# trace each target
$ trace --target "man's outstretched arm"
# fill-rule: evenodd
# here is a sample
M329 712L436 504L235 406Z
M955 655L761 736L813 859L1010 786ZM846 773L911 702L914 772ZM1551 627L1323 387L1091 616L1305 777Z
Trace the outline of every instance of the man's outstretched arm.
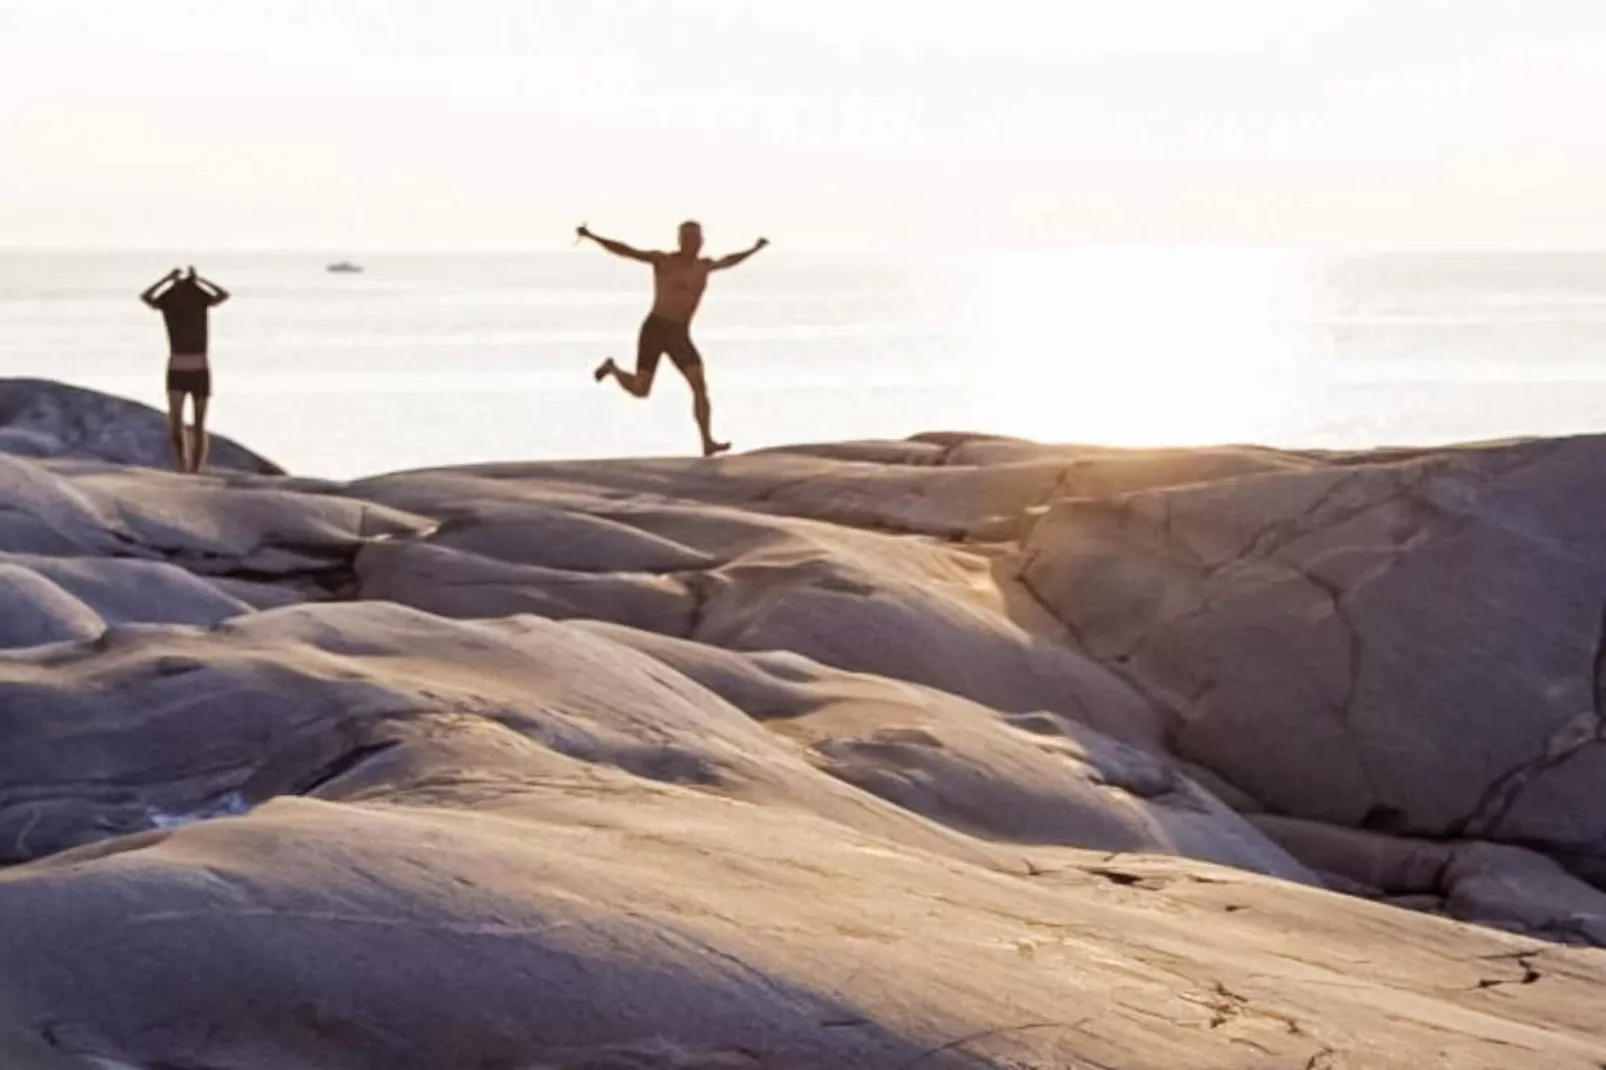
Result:
M720 270L737 266L764 248L769 244L768 239L759 238L752 247L744 251L728 255L713 261L710 266L710 270Z
M178 268L174 269L153 284L139 295L141 301L151 308L158 308L156 300L159 292L179 278L181 274Z
M637 249L624 243L602 237L590 231L587 226L583 225L577 228L577 233L580 238L590 239L609 252L622 257L643 262L652 262L657 254Z

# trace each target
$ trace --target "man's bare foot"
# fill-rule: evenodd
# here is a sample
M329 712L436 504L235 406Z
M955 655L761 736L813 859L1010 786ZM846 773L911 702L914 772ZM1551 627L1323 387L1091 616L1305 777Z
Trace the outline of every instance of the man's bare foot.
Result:
M720 442L712 440L704 441L703 448L703 456L710 457L728 451L731 447L730 442Z
M607 376L616 372L616 365L611 357L603 361L594 371L594 378L596 382L602 382Z

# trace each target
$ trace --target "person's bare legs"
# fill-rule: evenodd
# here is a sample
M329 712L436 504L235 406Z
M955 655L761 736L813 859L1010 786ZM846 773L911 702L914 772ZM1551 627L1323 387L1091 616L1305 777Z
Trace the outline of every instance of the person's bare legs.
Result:
M185 393L181 391L168 391L168 424L170 443L173 453L177 470L181 472L189 472L188 442L183 421Z
M638 341L636 369L634 373L621 370L610 356L594 371L594 377L599 383L611 375L627 393L642 399L649 395L655 378L656 369L662 354L661 342L651 334L650 319L642 328Z
M205 466L209 451L209 441L205 428L208 400L208 396L203 394L193 394L194 424L189 430L190 460L190 473L199 473Z
M611 375L626 392L637 398L644 398L649 395L655 376L655 368L650 365L644 368L638 366L638 370L633 373L620 369L612 358L608 358L593 374L598 382Z
M730 442L717 442L711 435L711 404L701 361L694 363L689 362L681 369L693 392L694 406L694 415L701 435L703 455L706 457L730 450Z

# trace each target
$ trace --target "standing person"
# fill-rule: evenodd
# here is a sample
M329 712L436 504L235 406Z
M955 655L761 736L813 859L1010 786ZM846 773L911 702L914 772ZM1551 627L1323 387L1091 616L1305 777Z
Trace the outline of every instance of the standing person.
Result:
M576 229L580 238L588 238L615 255L651 264L654 271L654 303L640 329L635 372L622 371L610 356L593 373L598 382L611 375L625 391L640 399L649 395L660 357L666 353L690 385L694 396L694 414L701 436L704 457L728 450L731 444L714 440L711 430L711 409L702 360L690 336L690 328L711 272L737 266L769 243L761 237L750 249L715 259L701 257L703 238L700 224L690 220L679 227L679 247L673 252L645 251L594 234L584 224Z
M195 474L204 467L208 448L205 419L211 384L208 357L208 322L210 309L230 299L227 291L198 275L193 265L185 273L176 268L140 295L142 302L163 314L169 341L170 355L166 375L170 438L178 470ZM195 422L187 435L184 420L184 402L187 395L192 400Z

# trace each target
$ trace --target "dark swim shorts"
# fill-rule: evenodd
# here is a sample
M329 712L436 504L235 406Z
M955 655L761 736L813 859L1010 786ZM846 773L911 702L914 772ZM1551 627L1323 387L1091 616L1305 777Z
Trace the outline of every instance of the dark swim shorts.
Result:
M689 323L670 320L651 314L642 325L638 340L637 373L650 379L661 356L667 354L679 370L686 373L701 369L702 363L700 356L689 335Z
M169 367L166 374L166 388L169 393L181 393L204 397L209 397L211 384L209 368L185 369Z

